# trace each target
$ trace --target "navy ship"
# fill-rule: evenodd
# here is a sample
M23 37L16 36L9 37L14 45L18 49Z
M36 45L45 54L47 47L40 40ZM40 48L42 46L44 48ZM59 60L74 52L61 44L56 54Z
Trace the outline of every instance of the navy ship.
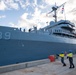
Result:
M75 24L74 24L67 20L63 20L57 21L57 17L56 13L57 9L61 7L63 5L65 4L63 4L60 6L56 6L52 7L52 11L50 12L53 12L54 10L55 16L54 14L55 20L55 22L51 21L48 26L47 26L43 28L40 28L38 31L37 27L32 28L34 29L29 29L29 32L26 32L24 28L23 32L20 27L20 29L11 27L0 26L0 66L10 65L13 64L20 63L24 62L37 60L44 59L48 58L49 55L52 55L60 53L62 51L66 52L71 49L72 50L75 52L76 50L76 29Z

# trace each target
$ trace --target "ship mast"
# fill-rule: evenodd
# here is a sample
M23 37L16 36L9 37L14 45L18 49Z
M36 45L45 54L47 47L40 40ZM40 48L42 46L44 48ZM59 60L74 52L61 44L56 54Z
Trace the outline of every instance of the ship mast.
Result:
M52 7L52 11L51 11L48 13L46 14L49 14L53 12L54 12L54 16L53 17L55 18L55 22L57 22L57 9L65 5L66 2L62 4L63 5L57 6L55 2L55 6Z
M56 2L54 7L52 7L52 9L54 12L54 16L53 17L55 18L55 22L57 22L57 9Z

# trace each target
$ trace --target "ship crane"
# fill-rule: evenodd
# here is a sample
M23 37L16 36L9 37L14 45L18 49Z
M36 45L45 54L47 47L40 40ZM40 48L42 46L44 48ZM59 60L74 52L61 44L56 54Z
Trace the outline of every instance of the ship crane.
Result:
M66 2L64 3L59 6L58 5L57 7L56 2L54 7L53 5L52 9L53 10L48 13L46 14L49 14L53 12L54 12L54 16L53 17L55 18L55 22L57 22L57 12L56 12L58 8L59 8L65 5Z

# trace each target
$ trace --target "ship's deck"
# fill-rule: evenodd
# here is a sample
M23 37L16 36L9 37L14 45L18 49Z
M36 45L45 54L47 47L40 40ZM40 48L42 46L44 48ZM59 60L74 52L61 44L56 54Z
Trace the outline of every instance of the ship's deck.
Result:
M4 73L0 73L0 75L76 75L76 68L72 69L69 69L69 63L68 59L65 59L65 64L66 62L67 66L63 67L60 61L60 59L58 59L54 62L48 62L44 64L38 65L31 67L17 70ZM74 63L76 67L76 54L74 57ZM48 61L50 60L45 60Z

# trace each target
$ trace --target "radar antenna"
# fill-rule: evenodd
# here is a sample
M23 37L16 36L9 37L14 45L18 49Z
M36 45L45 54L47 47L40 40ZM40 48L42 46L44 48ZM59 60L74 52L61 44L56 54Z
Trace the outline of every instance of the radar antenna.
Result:
M54 7L53 5L52 9L53 10L48 13L46 14L49 14L53 12L54 12L54 16L53 17L55 18L55 22L57 22L57 9L65 5L66 2L64 3L59 6L58 5L57 7L56 2Z

